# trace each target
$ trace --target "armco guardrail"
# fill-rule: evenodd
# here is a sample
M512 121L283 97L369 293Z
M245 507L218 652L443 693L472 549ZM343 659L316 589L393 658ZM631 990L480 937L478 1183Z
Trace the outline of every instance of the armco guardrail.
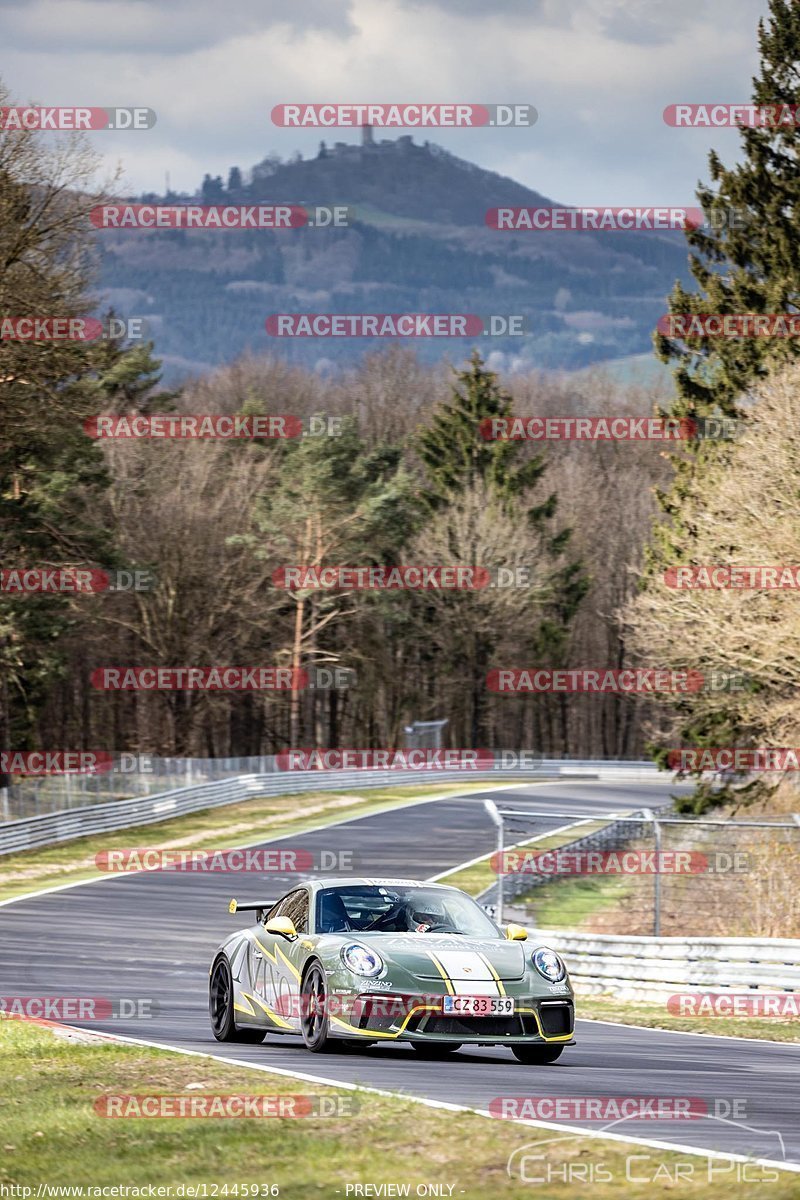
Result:
M740 992L755 990L772 993L800 991L800 940L697 937L680 938L581 933L569 930L536 928L536 941L549 944L564 956L576 991L585 994L608 994L624 1000L661 1000L680 991Z
M0 824L0 855L134 826L152 824L172 817L264 796L292 794L311 791L367 788L442 782L446 783L485 780L499 784L535 778L579 776L615 780L645 781L665 778L653 764L638 762L579 762L568 760L544 760L536 769L477 772L470 770L450 770L298 771L243 775L210 783L175 789L158 794L80 807Z

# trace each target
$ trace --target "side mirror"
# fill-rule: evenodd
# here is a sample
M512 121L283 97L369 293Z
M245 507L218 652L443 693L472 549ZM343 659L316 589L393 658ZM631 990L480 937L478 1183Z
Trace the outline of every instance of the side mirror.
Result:
M520 925L511 923L507 926L505 935L508 940L523 941L528 939L528 933L526 929Z
M289 940L293 940L297 938L297 933L294 924L288 917L282 916L277 916L272 918L265 923L265 931L274 934L281 936Z

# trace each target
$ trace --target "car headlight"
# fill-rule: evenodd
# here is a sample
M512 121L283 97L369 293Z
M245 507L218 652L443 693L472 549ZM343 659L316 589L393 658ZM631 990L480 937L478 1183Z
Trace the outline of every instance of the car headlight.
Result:
M566 967L556 952L546 947L540 947L533 952L531 959L535 968L550 982L558 982L566 978Z
M360 944L350 944L342 949L341 956L344 963L353 973L366 977L374 977L380 974L384 967L384 963L381 957L374 951Z

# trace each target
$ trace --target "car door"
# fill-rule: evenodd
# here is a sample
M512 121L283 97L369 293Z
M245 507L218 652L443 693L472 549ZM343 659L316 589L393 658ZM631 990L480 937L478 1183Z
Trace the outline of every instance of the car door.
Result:
M300 985L302 962L306 949L300 944L309 927L309 894L307 888L298 888L290 893L266 915L265 922L274 917L283 916L291 920L299 936L296 940L290 941L278 934L269 933L263 926L254 931L252 953L254 987L271 1023L279 1028L300 1029Z

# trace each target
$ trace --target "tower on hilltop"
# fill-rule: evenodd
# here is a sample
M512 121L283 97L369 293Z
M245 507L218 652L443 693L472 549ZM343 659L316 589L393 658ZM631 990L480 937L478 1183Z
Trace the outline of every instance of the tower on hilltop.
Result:
M364 124L362 127L362 147L366 148L375 146L374 145L372 126L369 124Z

